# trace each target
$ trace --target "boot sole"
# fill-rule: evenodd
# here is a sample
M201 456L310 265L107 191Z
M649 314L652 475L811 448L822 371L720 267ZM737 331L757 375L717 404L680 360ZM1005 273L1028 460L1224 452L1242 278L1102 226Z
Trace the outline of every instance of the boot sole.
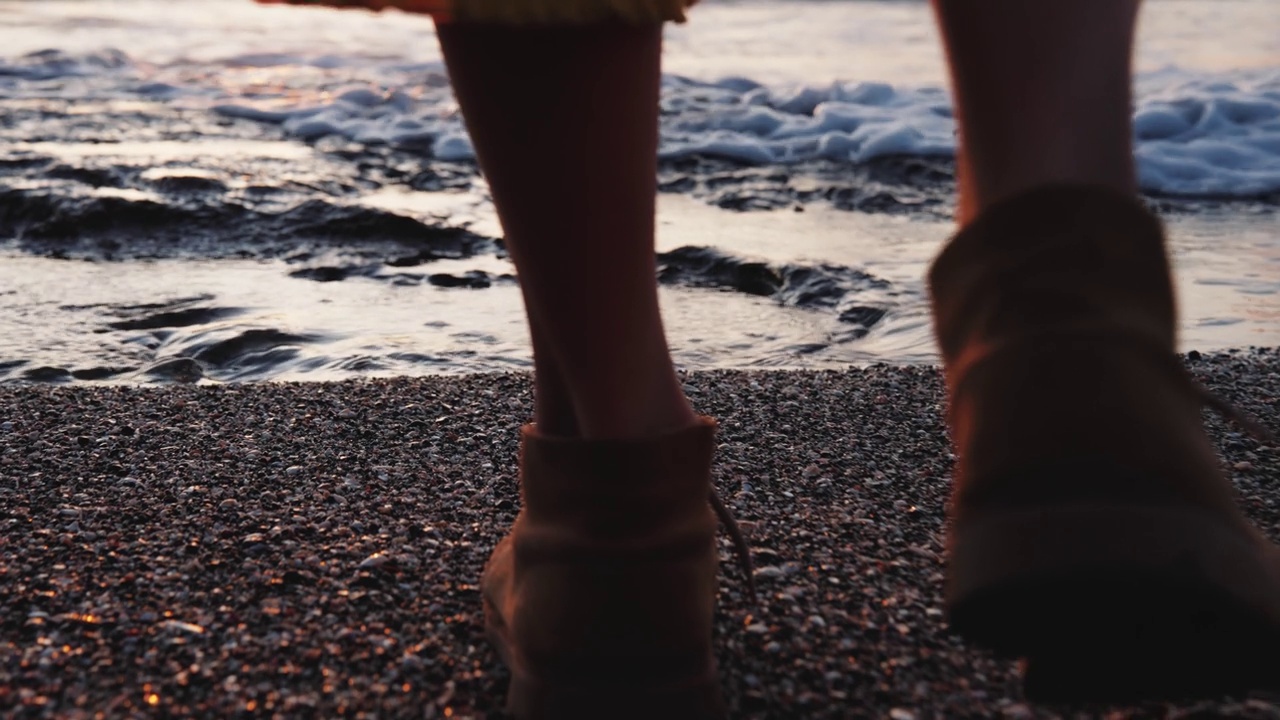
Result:
M709 650L702 663L710 671L700 676L659 682L637 680L644 668L633 674L617 666L616 660L602 661L600 667L609 667L611 677L599 683L569 684L543 681L526 670L528 666L517 654L499 615L486 599L484 603L486 634L511 674L505 711L519 720L568 720L610 718L621 720L648 720L652 718L669 718L675 720L724 720L727 715L713 657Z
M1280 687L1280 620L1273 614L1280 605L1280 583L1269 552L1246 534L1194 509L1078 506L1038 510L1003 510L967 518L953 530L947 593L950 628L967 640L1005 656L1025 658L1025 690L1029 699L1045 702L1114 702L1212 697Z

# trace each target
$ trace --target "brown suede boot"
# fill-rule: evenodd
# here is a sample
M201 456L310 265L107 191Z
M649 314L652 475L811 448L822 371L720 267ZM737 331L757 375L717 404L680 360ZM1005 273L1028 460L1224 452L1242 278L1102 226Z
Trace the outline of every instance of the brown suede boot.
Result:
M1161 224L1135 199L1092 187L1062 186L1039 189L992 207L950 241L929 272L936 331L945 364L949 424L958 456L949 538L948 610L951 627L964 637L1001 653L1028 658L1027 692L1051 699L1102 700L1217 693L1270 685L1280 678L1280 553L1243 516L1200 421L1201 397L1175 354L1176 313Z
M716 516L708 502L712 490L710 472L717 425L703 417L697 426L661 437L634 441L591 441L540 436L532 425L523 429L521 464L522 509L509 535L496 548L483 574L482 589L488 633L512 674L507 710L519 718L723 718L724 712L711 642L717 571Z

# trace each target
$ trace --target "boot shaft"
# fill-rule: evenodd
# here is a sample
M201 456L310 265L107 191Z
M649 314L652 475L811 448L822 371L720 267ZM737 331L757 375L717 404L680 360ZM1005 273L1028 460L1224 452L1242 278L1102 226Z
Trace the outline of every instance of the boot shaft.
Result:
M703 417L697 426L661 437L631 441L592 441L543 437L530 426L523 432L521 466L523 508L509 536L495 553L485 574L485 596L501 624L513 671L555 686L610 686L620 682L660 694L681 684L714 682L714 661L710 646L717 573L716 518L709 503L715 422Z
M1176 320L1173 286L1161 223L1134 198L1098 188L1062 186L1039 189L994 206L955 236L929 271L936 335L944 359L948 394L948 420L957 453L955 508L959 519L990 504L1038 506L1066 503L1190 504L1216 507L1234 518L1234 498L1201 425L1199 401L1175 352Z
M627 543L654 533L665 533L678 524L704 524L709 521L714 532L714 519L706 503L710 489L710 469L715 447L716 424L709 418L700 418L696 426L653 438L629 440L587 440L540 435L532 424L522 429L520 490L523 506L522 519L529 527L552 526L603 542L615 539Z
M947 365L955 365L966 351L1014 338L1083 326L1091 330L1133 336L1171 353L1176 347L1176 312L1172 280L1160 221L1133 198L1085 185L1043 188L994 206L956 235L930 268L929 279L937 339Z

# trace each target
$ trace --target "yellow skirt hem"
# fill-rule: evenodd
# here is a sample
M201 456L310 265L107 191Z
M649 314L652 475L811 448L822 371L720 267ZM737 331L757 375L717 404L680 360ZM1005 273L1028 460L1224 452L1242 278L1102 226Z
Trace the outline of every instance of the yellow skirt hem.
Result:
M478 22L517 25L569 25L619 21L634 24L653 24L667 21L685 22L687 8L698 0L256 0L261 3L302 5L379 10L395 8L406 12L430 15L438 21Z

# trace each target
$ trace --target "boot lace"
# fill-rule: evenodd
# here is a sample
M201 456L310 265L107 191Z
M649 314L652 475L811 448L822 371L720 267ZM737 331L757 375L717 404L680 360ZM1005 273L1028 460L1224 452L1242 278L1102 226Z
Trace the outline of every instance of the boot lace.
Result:
M743 573L746 581L748 599L754 605L757 600L753 567L749 546L744 537L736 521L714 488L710 491L709 499L713 509L719 520L724 526L735 548L735 555L740 569Z
M1257 419L1241 410L1208 389L1188 374L1188 379L1193 391L1203 406L1212 410L1228 421L1234 424L1259 441L1274 447L1280 444L1275 433L1265 426Z

